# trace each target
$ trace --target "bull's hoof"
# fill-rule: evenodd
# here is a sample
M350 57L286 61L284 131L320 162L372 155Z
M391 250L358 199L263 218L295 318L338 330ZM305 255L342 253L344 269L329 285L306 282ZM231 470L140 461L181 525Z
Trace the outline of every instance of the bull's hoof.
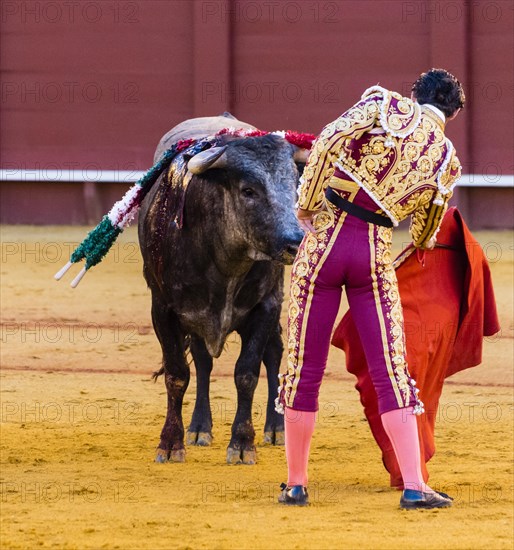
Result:
M212 444L212 435L208 432L194 432L188 431L186 435L186 445L209 446Z
M168 462L169 458L170 452L162 449L157 449L155 460L156 463L164 463Z
M171 451L169 459L170 462L185 463L186 453L185 449L177 449Z
M228 447L227 450L226 460L228 465L240 464L242 463L241 450Z
M241 449L229 447L227 449L227 464L231 465L240 464L244 464L251 465L256 464L257 460L257 454L255 448L249 449Z
M264 433L263 444L268 445L276 445L280 446L285 444L285 435L284 431L266 431Z
M213 438L211 434L207 432L199 432L196 444L199 446L209 446L212 444L212 440Z
M280 446L284 446L285 444L285 432L283 431L278 431L280 432L275 432L275 443L273 444Z
M178 449L170 451L158 448L156 453L155 462L158 463L176 462L181 463L185 462L185 449Z
M242 459L243 464L252 465L256 464L257 460L257 454L255 449L252 449L248 450L243 450L243 454Z

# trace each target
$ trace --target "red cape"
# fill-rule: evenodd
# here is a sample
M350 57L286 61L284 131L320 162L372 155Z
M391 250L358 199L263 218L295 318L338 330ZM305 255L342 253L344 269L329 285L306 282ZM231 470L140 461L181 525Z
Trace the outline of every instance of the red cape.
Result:
M434 434L435 420L444 379L457 372L477 365L481 362L483 336L491 336L500 330L489 267L480 245L473 237L457 209L452 207L445 215L437 239L438 245L434 250L421 252L410 246L395 261L400 294L404 313L407 356L410 373L417 383L426 413L418 418L423 474L428 481L427 462L435 452ZM374 437L382 451L383 462L391 477L391 486L402 488L402 477L391 444L384 430L378 413L376 393L370 378L361 342L349 310L338 325L333 336L332 344L346 351L346 369L357 377L356 386Z

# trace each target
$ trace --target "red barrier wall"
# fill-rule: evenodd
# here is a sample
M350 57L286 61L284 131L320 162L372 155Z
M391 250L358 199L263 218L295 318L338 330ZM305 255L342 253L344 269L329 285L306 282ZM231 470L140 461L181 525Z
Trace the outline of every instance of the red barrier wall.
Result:
M383 0L338 1L284 0L101 0L46 1L4 0L0 5L1 122L0 127L0 165L9 175L20 169L46 171L53 169L96 170L144 170L151 165L155 144L168 129L186 118L214 114L229 110L239 118L264 129L295 129L315 133L358 99L364 89L376 82L406 94L420 71L440 65L455 73L466 87L468 99L464 112L447 128L467 173L487 174L490 180L513 173L513 13L511 1L417 1ZM88 222L84 205L76 206L84 194L81 184L19 184L2 181L0 185L2 223ZM473 226L498 225L498 218L476 208L468 196L474 191L461 189L456 195ZM505 191L488 190L505 209ZM40 213L42 201L35 198L42 194L53 197ZM506 227L512 223L512 203L507 209Z

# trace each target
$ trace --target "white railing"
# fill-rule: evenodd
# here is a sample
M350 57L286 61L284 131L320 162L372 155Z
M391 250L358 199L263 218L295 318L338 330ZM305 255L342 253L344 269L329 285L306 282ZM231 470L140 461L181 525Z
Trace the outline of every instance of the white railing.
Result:
M27 182L39 182L43 183L58 182L94 182L133 183L140 179L145 173L144 171L89 169L80 170L58 169L36 169L0 169L0 182L4 181ZM479 187L514 188L514 175L504 175L498 176L478 174L464 174L459 181L457 185L460 187Z

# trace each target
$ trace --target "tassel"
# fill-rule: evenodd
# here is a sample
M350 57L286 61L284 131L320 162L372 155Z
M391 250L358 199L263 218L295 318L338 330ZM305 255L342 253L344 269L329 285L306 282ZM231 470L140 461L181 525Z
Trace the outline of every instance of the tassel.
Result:
M70 260L71 263L76 263L84 259L86 260L86 270L99 263L107 253L115 241L122 230L119 226L113 226L107 214L93 231L92 230L75 250L72 254Z

